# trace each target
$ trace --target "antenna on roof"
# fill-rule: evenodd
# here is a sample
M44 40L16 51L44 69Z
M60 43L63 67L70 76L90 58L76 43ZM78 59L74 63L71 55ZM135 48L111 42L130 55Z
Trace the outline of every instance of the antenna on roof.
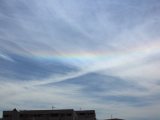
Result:
M111 115L111 120L112 118L112 113Z
M56 107L52 106L52 110Z

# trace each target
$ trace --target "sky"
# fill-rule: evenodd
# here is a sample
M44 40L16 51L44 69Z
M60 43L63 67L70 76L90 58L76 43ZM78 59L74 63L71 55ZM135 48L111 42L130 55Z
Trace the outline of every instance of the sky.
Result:
M160 51L160 0L69 0L0 0L0 117L3 110L11 110L15 108L19 110L40 109L52 109L52 105L57 109L66 109L66 108L78 110L80 109L85 110L92 109L96 110L96 117L99 119L105 119L111 116L128 120L160 120L160 113Z

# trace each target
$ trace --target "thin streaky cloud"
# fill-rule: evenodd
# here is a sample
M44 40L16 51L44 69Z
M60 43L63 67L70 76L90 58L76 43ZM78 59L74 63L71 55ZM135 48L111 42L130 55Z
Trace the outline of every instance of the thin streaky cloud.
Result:
M42 0L14 0L10 1L0 0L0 90L0 111L5 110L12 109L16 107L20 109L48 109L53 103L58 108L91 109L95 109L97 114L97 118L108 118L110 113L118 117L133 120L139 120L148 119L159 120L159 92L160 87L159 83L160 79L159 73L160 47L160 19L159 15L160 9L160 4L159 0L139 0L129 1L125 0L121 2L117 0L111 1L84 0L80 1L70 0L53 1L49 0L44 1Z

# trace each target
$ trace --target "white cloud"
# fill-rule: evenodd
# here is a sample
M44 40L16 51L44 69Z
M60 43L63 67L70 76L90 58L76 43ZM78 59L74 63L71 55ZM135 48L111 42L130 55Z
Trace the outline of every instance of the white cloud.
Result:
M159 86L156 81L160 79L159 74L159 51L159 17L157 17L159 12L159 2L128 2L123 3L107 1L93 1L95 2L87 1L40 1L22 1L16 0L12 1L3 1L0 8L1 13L0 14L1 19L0 26L0 58L8 61L17 62L9 55L12 54L26 56L38 61L50 61L59 60L79 68L79 70L70 72L66 74L47 77L40 80L34 79L30 81L21 81L15 80L13 81L9 78L0 77L0 96L1 100L0 107L7 109L13 108L18 106L21 110L25 108L30 109L34 107L38 108L47 107L51 107L53 103L57 108L62 107L72 107L78 109L80 107L88 109L92 108L97 109L98 117L105 117L107 112L110 114L114 113L123 118L127 117L131 118L135 116L143 118L147 113L148 117L159 116L157 111L159 110L158 106L159 102L156 99L154 104L143 107L134 107L123 103L109 102L106 100L99 102L100 98L91 96L87 96L81 91L85 87L81 85L71 85L59 87L49 87L44 85L79 77L91 72L108 75L124 79L124 80L134 82L138 85L147 89L147 91L142 91L134 89L123 90L108 92L107 90L100 93L94 93L100 96L114 95L117 96L147 97L151 97L153 95L158 96Z

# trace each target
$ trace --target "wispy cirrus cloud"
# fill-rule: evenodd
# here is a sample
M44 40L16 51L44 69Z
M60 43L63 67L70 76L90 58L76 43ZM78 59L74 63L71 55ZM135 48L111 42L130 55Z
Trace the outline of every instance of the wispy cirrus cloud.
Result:
M85 1L87 0L77 1L72 0L66 1L56 1L16 0L8 1L2 0L0 2L0 89L1 87L0 96L1 100L0 109L10 109L14 107L19 107L20 109L47 108L53 104L60 108L69 107L77 109L81 107L85 109L97 109L97 118L102 118L106 117L106 110L110 114L115 114L120 117L131 119L143 119L147 117L156 120L159 118L159 92L159 66L160 40L159 31L160 24L159 9L160 4L158 0L124 1L125 2L113 1Z
M68 72L75 71L79 70L75 67L70 65L70 66L60 61L46 61L48 62L44 61L37 60L32 57L32 58L25 56L21 56L13 54L9 54L10 57L4 56L2 56L1 63L0 73L1 77L4 77L13 80L33 80L38 79L40 80L49 77L50 75L54 76L52 75L56 74L54 75L65 74Z

